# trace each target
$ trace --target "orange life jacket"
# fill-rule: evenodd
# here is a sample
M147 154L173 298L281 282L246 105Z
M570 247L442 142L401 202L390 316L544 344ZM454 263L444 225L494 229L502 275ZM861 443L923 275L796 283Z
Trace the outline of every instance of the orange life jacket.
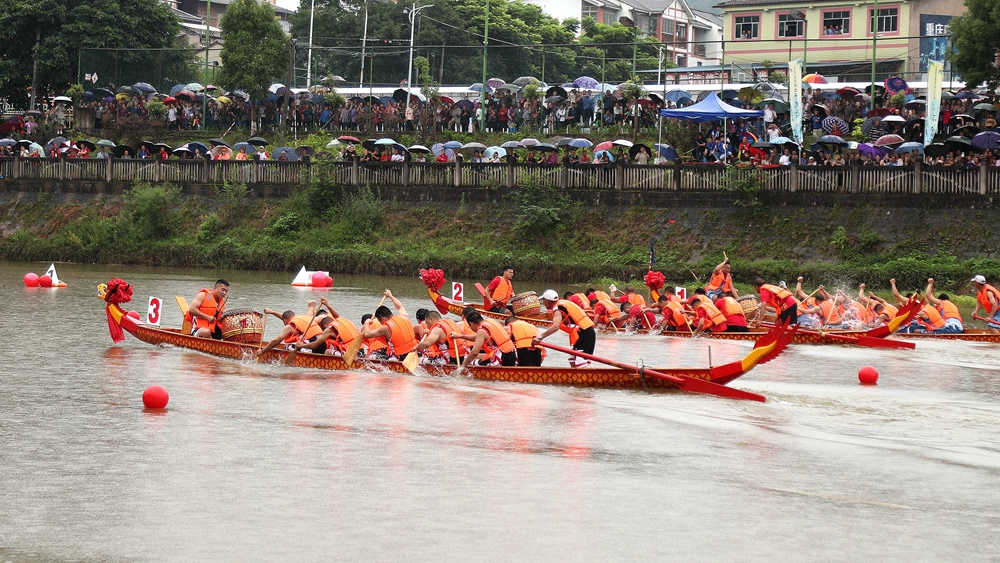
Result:
M408 318L400 316L396 316L388 319L385 325L389 327L390 333L390 340L392 347L393 353L396 357L401 359L415 348L418 342L413 331L413 327Z
M675 327L682 327L687 326L688 322L683 310L684 310L683 306L677 301L672 300L667 303L665 308L661 311L666 321L667 325Z
M197 294L205 293L206 294L201 304L198 308L200 312L211 317L215 318L225 312L225 301L220 309L219 304L215 299L211 289L203 288ZM188 321L194 322L194 327L198 329L207 328L211 331L215 331L217 324L215 321L207 321L201 318L196 318L189 312L186 316Z
M501 353L506 353L515 351L515 345L505 327L495 320L490 318L484 318L483 322L480 326L480 330L486 330L489 335L487 342L491 351L499 348Z
M585 294L581 293L577 293L572 296L575 298L574 302L581 306L582 309L587 310L591 309L589 302L589 298Z
M539 334L536 327L524 321L517 320L508 325L515 347L519 349L528 348L532 348L532 339Z
M570 301L566 300L559 300L556 304L556 308L562 309L566 314L563 319L562 325L569 327L574 326L580 330L584 330L591 327L595 326L593 321L589 318L582 308Z
M513 296L512 282L501 276L499 276L495 279L500 280L497 286L492 292L491 299L501 304L506 304L511 296Z
M941 307L939 311L945 319L956 319L962 323L962 318L958 308L955 304L948 300L941 300Z
M350 343L360 334L358 329L350 320L345 317L338 317L333 319L332 324L337 333L337 338L328 340L328 345L332 343L335 348L343 352Z
M763 284L761 287L762 290L766 290L770 292L771 296L768 302L775 310L781 312L787 307L784 304L788 297L792 296L791 292L778 286L776 286L769 284Z
M430 328L429 332L439 327L443 331L446 337L443 341L439 340L438 342L424 350L424 355L430 357L439 357L443 352L447 352L450 358L457 353L459 357L467 355L468 350L467 341L463 339L458 340L450 337L452 333L465 333L456 322L450 319L441 319Z
M593 293L594 297L596 297L599 301L602 300L611 300L610 295L605 292L597 290L596 289Z
M609 299L600 299L597 304L604 307L604 313L602 314L600 319L595 318L595 322L599 322L602 324L609 324L612 320L612 318L619 315L620 311L616 305ZM596 305L594 308L596 313Z
M295 332L285 339L285 343L293 343L298 341L301 336L304 342L322 333L323 329L319 326L319 322L311 316L303 315L295 315L289 320L287 324L295 329ZM303 333L306 336L302 337Z
M646 303L644 298L640 294L636 293L631 293L624 296L628 302L635 306L646 307Z
M709 323L709 328L721 325L726 324L726 316L705 296L699 296L698 303L696 307L704 310L706 315L706 319Z
M365 338L363 341L369 354L381 350L388 348L388 341L382 336L371 338ZM369 330L375 330L383 326L375 318L371 318L369 326Z
M898 313L898 308L894 306L887 304L883 304L884 310L891 319L895 318Z
M723 308L721 309L727 320L727 324L734 324L738 326L746 326L746 320L744 311L742 305L734 298L730 296L726 296L721 299L723 303Z
M725 274L721 269L716 272L713 272L709 282L705 287L705 291L712 291L720 289L725 292L732 292L733 287L732 285L731 274Z
M946 322L937 309L929 305L924 305L922 310L927 316L927 320L921 320L920 324L922 324L930 330L937 330L943 328L946 324Z
M998 290L994 287L988 284L982 289L977 292L977 300L979 303L985 310L988 316L995 312L993 309L994 305L990 304L988 297L988 294L993 294L997 304L996 307L1000 307L1000 290Z
M841 319L838 309L831 300L825 300L818 303L818 306L822 312L820 316L824 324L838 324Z

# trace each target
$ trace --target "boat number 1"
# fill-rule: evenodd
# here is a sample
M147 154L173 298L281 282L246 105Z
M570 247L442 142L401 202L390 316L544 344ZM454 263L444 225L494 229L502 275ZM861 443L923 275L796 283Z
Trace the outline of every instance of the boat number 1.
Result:
M160 326L162 306L162 300L161 298L150 296L147 311L147 324L156 326Z
M464 297L464 288L463 284L458 282L454 282L452 288L453 292L452 299L459 302L463 301Z

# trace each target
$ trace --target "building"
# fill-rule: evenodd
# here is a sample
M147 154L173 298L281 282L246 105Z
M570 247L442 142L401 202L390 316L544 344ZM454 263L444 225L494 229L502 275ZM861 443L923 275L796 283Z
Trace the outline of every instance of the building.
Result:
M206 15L208 0L166 0L166 3L171 5L174 8L200 18L202 25L204 25L204 19ZM211 0L211 4L210 27L219 27L219 22L232 0ZM271 4L285 32L290 34L290 16L294 12L277 5L275 0L261 0Z
M849 81L870 77L872 61L876 59L878 80L894 74L915 81L926 80L927 60L942 60L948 41L948 22L965 11L963 0L886 0L879 2L877 15L874 1L816 0L807 5L786 0L727 0L714 6L722 11L724 38L723 66L732 67L734 73L754 74L749 69L755 64L782 63L800 57L806 62L806 70L820 71L828 80Z

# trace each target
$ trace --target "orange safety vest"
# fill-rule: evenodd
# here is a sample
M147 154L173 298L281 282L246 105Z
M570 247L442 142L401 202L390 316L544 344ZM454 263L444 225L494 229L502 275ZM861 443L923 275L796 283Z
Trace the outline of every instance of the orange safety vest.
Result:
M646 305L645 299L637 293L632 293L625 296L627 302L632 303L634 307L637 305L641 307L645 307Z
M335 348L341 351L345 351L347 346L360 334L356 326L350 320L345 317L338 317L333 319L332 324L337 332L337 336L335 341L328 340L328 344L333 344Z
M284 340L287 343L293 343L298 341L300 336L305 335L302 339L304 341L308 340L323 332L323 329L319 326L319 322L311 316L303 315L295 315L289 320L288 325L294 328L295 332Z
M225 312L225 301L220 309L219 304L215 299L211 289L203 288L197 294L205 293L206 295L198 309L202 313L214 318ZM218 323L214 321L210 322L200 318L196 318L188 312L187 316L187 320L194 322L197 329L206 328L214 332Z
M620 314L620 311L616 305L609 299L599 299L598 304L604 307L605 311L600 319L595 318L595 321L599 321L603 324L607 324L611 322L612 318ZM596 306L594 308L596 312Z
M941 300L941 308L939 311L945 319L956 319L962 323L962 318L958 308L956 305L948 300Z
M937 309L929 305L924 305L922 310L928 317L927 321L921 320L921 324L931 330L937 330L945 327L946 322Z
M727 324L733 324L737 326L746 326L746 320L744 310L738 301L734 298L730 296L726 296L721 299L723 306L721 310L727 319Z
M990 309L994 306L990 304L987 294L992 293L996 301L998 307L1000 307L1000 290L998 290L994 287L988 284L986 284L983 289L977 292L977 300L984 309L988 316L995 312Z
M717 290L721 288L723 292L732 292L733 287L732 285L731 274L725 274L720 269L717 273L713 272L709 282L705 287L706 291Z
M509 299L513 294L512 282L500 276L495 279L499 280L498 284L491 295L491 299L502 304L506 304Z
M395 316L386 321L386 325L390 330L390 340L392 347L393 353L396 357L401 358L406 354L414 350L418 342L415 337L413 327L408 318L400 316Z
M587 315L582 308L570 301L566 300L559 300L556 304L556 308L561 309L567 314L568 318L564 317L562 325L569 327L575 326L580 330L584 330L595 326L593 321Z
M683 311L683 306L677 301L672 300L667 303L666 308L662 312L669 326L678 327L688 326L687 318ZM670 312L668 316L667 310Z
M770 291L771 297L768 303L777 311L781 312L786 308L784 302L787 298L792 296L791 292L778 286L776 286L769 284L763 284L761 287L762 290Z
M506 328L497 321L490 318L484 318L483 322L480 326L480 330L486 330L489 335L489 340L486 342L493 345L489 346L491 350L499 349L501 353L514 352L516 348L510 334L507 333Z
M887 304L883 304L885 311L891 319L896 317L898 313L898 308L894 306Z
M388 348L388 343L383 335L372 338L365 338L363 341L369 354L381 350ZM369 330L376 330L382 326L376 318L371 318L369 326Z
M536 327L524 321L517 320L508 325L515 347L519 349L528 348L532 348L532 339L539 334Z
M581 306L585 310L591 310L591 307L589 303L589 298L585 294L581 293L577 293L572 296L579 300L577 304Z
M702 297L698 300L698 304L696 307L705 309L707 319L712 327L719 325L725 324L727 320L725 315L706 297Z
M596 289L593 293L593 294L599 301L602 300L611 300L611 297L605 292L597 290Z
M838 324L841 320L839 312L832 301L828 300L823 301L818 303L818 307L822 310L821 317L824 324Z
M463 340L457 340L450 337L450 333L464 333L457 323L450 319L441 319L430 328L430 332L439 327L445 333L446 339L438 342L424 350L424 355L430 357L439 357L443 352L448 352L450 356L456 354L456 348L459 357L466 355L468 351L467 341Z

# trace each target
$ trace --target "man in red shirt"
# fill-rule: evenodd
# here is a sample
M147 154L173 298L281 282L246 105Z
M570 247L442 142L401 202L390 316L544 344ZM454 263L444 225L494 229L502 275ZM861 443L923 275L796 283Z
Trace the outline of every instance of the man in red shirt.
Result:
M514 274L514 268L508 265L503 267L501 275L494 278L487 287L487 297L490 307L490 311L500 312L508 308L509 301L514 297L514 293L511 281Z
M755 289L760 296L760 306L758 310L757 321L762 322L767 306L771 306L778 314L778 322L787 321L791 325L798 324L798 304L791 292L785 288L768 284L761 278L757 278L754 283Z

